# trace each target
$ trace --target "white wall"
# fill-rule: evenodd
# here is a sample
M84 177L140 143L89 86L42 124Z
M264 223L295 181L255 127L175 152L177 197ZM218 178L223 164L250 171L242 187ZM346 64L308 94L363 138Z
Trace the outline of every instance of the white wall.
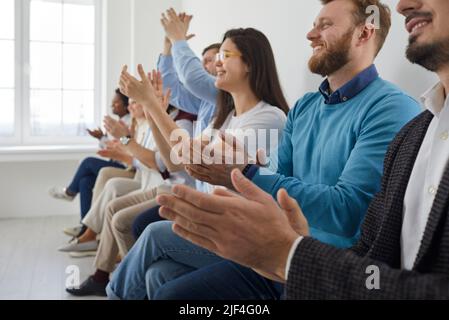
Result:
M65 215L72 214L79 214L79 205L78 198L72 203L52 199L48 194L49 188L54 185L59 186L65 186L69 183L71 178L77 167L78 161L74 160L52 161L0 162L0 218L9 218L47 216Z
M124 64L129 64L132 60L132 23L131 25L132 10L131 1L115 0L103 0L103 50L102 54L103 88L102 106L103 112L109 111L110 102L118 85L121 68Z
M320 2L316 0L232 0L225 1L219 0L183 0L184 10L194 15L191 31L198 36L190 42L192 47L198 52L209 43L220 41L225 31L235 27L254 27L264 32L270 40L274 50L282 84L288 100L292 104L306 92L316 90L321 81L320 77L309 74L307 63L311 53L311 48L306 38L307 33L312 25L314 19L321 7ZM393 18L393 25L390 36L383 50L376 63L380 73L383 78L394 82L416 98L436 81L434 76L420 68L412 65L405 59L405 49L407 41L403 18L394 11ZM397 0L384 0L394 10Z
M118 85L121 69L124 64L128 65L132 73L136 74L136 66L140 63L148 70L156 67L157 58L161 51L164 37L164 33L160 24L160 16L163 11L169 7L182 8L182 0L103 0L105 7L104 24L105 28L105 32L104 36L106 49L103 53L103 57L105 86L105 91L103 96L104 104L104 111L109 106L111 98Z

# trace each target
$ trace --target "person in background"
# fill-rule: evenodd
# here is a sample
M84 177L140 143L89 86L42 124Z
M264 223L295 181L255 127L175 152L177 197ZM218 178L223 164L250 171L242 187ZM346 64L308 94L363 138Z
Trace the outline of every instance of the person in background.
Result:
M96 272L81 284L79 288L65 288L70 293L77 296L97 295L106 296L105 290L110 274L115 269L117 253L122 260L135 242L131 232L131 228L135 217L148 208L152 208L158 205L155 200L156 196L170 191L172 186L179 184L193 186L195 182L186 172L183 165L173 163L171 159L171 147L162 135L150 115L146 114L146 118L150 125L153 137L159 151L160 160L166 168L165 179L162 184L154 188L146 188L115 199L110 201L106 209L105 217L101 233L100 242L95 261ZM193 122L197 119L194 115L172 108L170 116L179 128L186 131L191 137L193 129ZM154 70L152 78L153 86L163 92L162 83ZM169 94L161 99L165 112L169 105ZM124 134L110 126L109 132L116 137ZM162 220L158 213L152 217L153 222Z
M100 170L106 167L111 167L125 169L126 165L120 162L112 160L105 160L93 157L88 157L81 162L70 184L66 187L52 187L49 191L50 196L56 199L68 201L73 201L79 193L80 199L80 214L82 220L89 210L92 202L93 188ZM129 98L121 93L119 89L116 89L111 108L114 115L118 116L121 122L131 128L131 116L128 109L129 103ZM99 129L94 130L88 130L89 134L93 137L99 140L99 146L101 150L106 147L106 142L110 139ZM82 226L73 227L64 229L64 233L73 236L84 232L86 228Z
M133 115L137 122L137 129L134 135L128 127L122 122L109 117L105 117L104 124L109 133L114 139L107 142L107 148L99 151L99 155L110 158L125 164L130 168L134 168L136 172L134 176L127 177L122 175L113 177L106 182L103 188L82 221L85 231L74 238L66 245L59 248L59 251L68 252L71 256L82 257L96 254L96 250L98 245L97 236L101 231L103 225L104 215L107 206L111 200L141 189L152 188L162 183L164 179L163 174L166 169L161 160L154 141L152 132L147 121L141 105L133 102L130 108Z

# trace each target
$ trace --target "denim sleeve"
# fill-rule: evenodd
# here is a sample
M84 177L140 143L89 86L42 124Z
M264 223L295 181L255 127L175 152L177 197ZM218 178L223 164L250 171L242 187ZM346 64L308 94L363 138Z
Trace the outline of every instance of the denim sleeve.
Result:
M177 72L174 67L173 62L172 56L168 56L160 55L158 62L158 69L161 73L163 79L164 87L171 89L171 96L170 103L180 109L186 112L197 115L202 101L188 90L185 87L180 81Z
M214 105L216 104L216 102L218 91L215 85L215 77L211 76L204 68L200 60L190 48L186 41L179 41L174 43L172 50L174 65L180 80L184 84L185 88L191 92L194 95L202 100Z

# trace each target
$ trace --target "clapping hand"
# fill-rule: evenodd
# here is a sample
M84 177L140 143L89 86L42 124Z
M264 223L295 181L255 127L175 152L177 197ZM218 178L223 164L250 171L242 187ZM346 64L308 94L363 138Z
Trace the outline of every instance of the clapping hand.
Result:
M120 86L120 91L127 96L140 104L146 109L150 110L153 108L164 108L163 102L160 98L160 95L157 88L153 87L152 81L147 75L144 70L142 65L138 64L138 72L140 76L141 80L136 79L135 77L128 73L127 66L124 66L121 74L119 86Z
M173 8L171 8L162 14L161 23L166 33L167 38L173 43L177 41L188 40L195 36L192 34L188 35L188 30L190 26L190 23L193 18L193 16L182 13L179 16Z
M118 121L107 115L104 119L104 124L105 128L109 134L110 134L116 139L118 139L125 136L130 136L131 134L129 129L125 123L121 121Z
M87 131L89 134L91 136L99 140L105 135L101 129L99 128L92 130L87 129Z

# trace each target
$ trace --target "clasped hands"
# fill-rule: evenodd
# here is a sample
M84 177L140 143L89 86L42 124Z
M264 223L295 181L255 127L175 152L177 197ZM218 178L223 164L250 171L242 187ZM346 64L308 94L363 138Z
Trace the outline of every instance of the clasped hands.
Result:
M111 140L113 141L107 141L106 144L106 148L102 149L97 152L97 154L103 157L122 162L126 163L130 165L132 164L132 158L131 156L120 142L116 140Z

